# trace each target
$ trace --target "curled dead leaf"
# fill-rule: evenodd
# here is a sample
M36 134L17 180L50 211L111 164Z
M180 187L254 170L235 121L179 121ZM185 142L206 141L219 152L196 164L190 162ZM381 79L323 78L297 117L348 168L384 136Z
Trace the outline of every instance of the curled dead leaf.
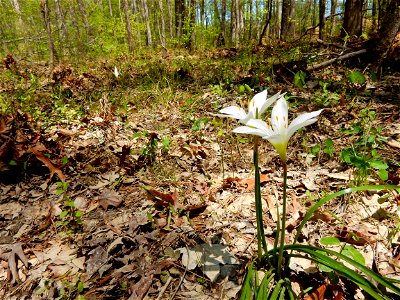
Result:
M56 173L61 181L65 183L66 178L65 176L60 169L54 166L53 163L41 152L47 150L45 146L41 144L37 144L37 145L33 147L30 149L34 154L38 160L39 160L48 168L50 172L50 176L49 181L53 177L54 173Z

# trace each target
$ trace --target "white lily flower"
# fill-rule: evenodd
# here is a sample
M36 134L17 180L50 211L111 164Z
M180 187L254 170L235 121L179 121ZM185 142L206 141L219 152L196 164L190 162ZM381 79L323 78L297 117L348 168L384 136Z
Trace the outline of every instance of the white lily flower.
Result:
M120 73L116 66L115 65L113 73L116 78L118 78L120 75Z
M263 112L270 106L280 97L284 95L279 92L271 97L267 98L268 93L266 89L254 96L251 100L248 105L248 110L247 114L243 108L236 106L230 106L220 110L220 114L215 114L215 116L222 117L228 117L238 119L241 123L245 124L251 119L255 119L260 117Z
M317 121L317 117L322 111L322 109L320 110L300 115L293 120L288 127L288 105L285 99L282 96L273 107L269 123L263 121L258 119L251 119L245 124L248 126L241 126L233 130L233 132L257 135L269 141L277 151L283 161L286 161L286 151L288 142L291 136L299 129L312 124Z

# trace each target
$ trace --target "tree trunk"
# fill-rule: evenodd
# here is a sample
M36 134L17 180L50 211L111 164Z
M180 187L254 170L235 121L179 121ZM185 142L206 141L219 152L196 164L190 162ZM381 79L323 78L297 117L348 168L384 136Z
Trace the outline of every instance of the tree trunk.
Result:
M164 49L166 49L166 35L165 22L164 7L163 0L159 0L160 13L161 23L161 34L160 32L161 38L161 44Z
M200 25L203 26L204 24L205 8L205 4L204 0L200 0L199 2L200 8Z
M363 6L363 0L346 0L345 5L345 10L344 17L343 26L341 34L342 37L349 36L355 36L353 35L359 36L362 34Z
M69 40L69 36L67 27L65 23L65 19L61 4L60 3L61 0L55 0L55 5L56 16L58 24L59 39L60 43L64 45L68 44ZM61 47L60 51L59 52L62 57L63 53L65 47Z
M147 45L151 48L153 45L151 28L150 24L149 15L149 11L147 3L147 0L142 0L143 14L143 19L145 20L147 32Z
M325 0L320 0L319 13L319 39L324 40L325 36L325 13L326 5Z
M337 0L331 0L331 4L330 19L331 23L330 32L331 37L333 35L336 24L336 17L335 17L337 6Z
M54 67L55 60L57 59L56 54L56 52L52 35L49 12L48 4L48 0L41 0L40 4L42 13L46 28L46 30L48 38L49 58L49 64L50 74L52 74Z
M176 32L175 36L178 38L181 38L183 32L184 18L185 4L184 0L175 0L175 26Z
M295 4L294 0L283 0L282 3L282 10L281 27L281 31L280 35L283 40L287 39L288 37L292 37L293 33L294 25L293 20L294 4Z
M122 0L122 4L125 18L125 25L127 33L128 48L130 53L134 53L134 45L133 40L132 29L130 21L130 17L128 5L127 0Z
M173 9L172 0L167 0L168 13L169 23L169 32L170 38L172 38L174 37L174 33L173 18L172 7Z
M259 38L258 45L259 46L263 45L262 44L262 41L263 37L266 33L270 23L272 16L272 0L268 0L267 6L268 8L268 13L266 15L266 20L263 28Z
M18 16L19 25L20 25L22 29L23 26L23 21L21 13L20 6L18 0L13 0L13 5L16 12Z
M381 66L383 62L387 57L389 51L397 34L400 30L400 0L391 0L387 8L386 13L382 16L381 27L379 28L378 35L377 43L375 47L372 47L373 54L373 58L377 58L377 60L373 66L379 75L381 71Z
M113 10L111 0L108 0L108 7L110 16L113 17Z
M90 35L90 29L89 22L86 10L85 3L81 0L77 0L78 5L79 9L80 12L83 19L83 21L86 33L86 38L88 41L88 39Z

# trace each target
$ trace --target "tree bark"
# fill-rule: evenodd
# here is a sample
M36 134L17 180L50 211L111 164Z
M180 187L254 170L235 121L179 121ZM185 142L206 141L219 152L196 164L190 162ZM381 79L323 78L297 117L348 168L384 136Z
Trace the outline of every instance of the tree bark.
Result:
M175 36L178 38L181 38L183 32L184 18L185 4L184 0L175 0L175 28L176 32Z
M174 36L174 32L173 19L172 6L173 8L172 1L173 0L167 0L168 13L169 23L169 32L170 38L173 38Z
M40 4L42 13L46 28L48 44L49 52L49 64L50 74L52 74L54 68L54 64L57 58L56 52L53 39L50 21L49 11L48 4L48 0L41 0Z
M325 36L325 15L326 5L325 0L320 0L319 13L319 39L324 40Z
M125 25L127 33L128 48L130 53L134 53L134 45L133 40L132 29L130 21L130 17L128 5L127 0L122 0L122 4L125 18Z
M268 28L272 17L272 0L268 0L267 7L268 5L268 13L266 15L266 20L263 28L259 38L258 45L259 46L263 45L262 44L262 40L267 31Z
M281 31L280 35L283 40L287 39L288 37L292 37L293 33L294 26L293 19L294 6L295 4L294 0L283 0L282 3L282 10L281 27Z
M336 20L335 16L337 7L337 0L331 0L330 20L331 21L330 34L332 37L334 30L334 29L336 25Z
M363 0L346 0L345 4L345 8L343 26L341 34L342 37L349 36L355 36L353 35L359 36L362 34L363 6Z
M147 0L142 0L143 14L143 19L145 20L147 32L147 45L151 48L153 45L151 28L150 24L149 15L149 11L147 3ZM127 0L123 0L125 1Z
M165 20L164 7L163 0L159 0L160 13L161 25L161 34L160 32L161 38L161 44L164 49L166 49L166 31Z
M400 31L400 0L391 0L387 8L386 13L382 17L381 25L378 31L378 37L376 46L372 48L373 54L373 58L377 58L377 61L373 65L373 67L379 76L381 72L381 66L384 61L387 57L389 51L394 41L396 36Z
M113 10L111 0L108 0L108 7L110 16L113 17Z

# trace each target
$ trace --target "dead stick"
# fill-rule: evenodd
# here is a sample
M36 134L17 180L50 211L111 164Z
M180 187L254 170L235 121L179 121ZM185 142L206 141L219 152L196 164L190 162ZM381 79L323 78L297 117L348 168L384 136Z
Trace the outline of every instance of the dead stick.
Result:
M361 54L365 53L368 51L365 49L363 49L358 51L349 53L329 60L324 62L312 65L308 67L307 66L307 71L310 71L318 69L324 67L333 63L337 61L343 60L347 59L351 57L357 56Z

